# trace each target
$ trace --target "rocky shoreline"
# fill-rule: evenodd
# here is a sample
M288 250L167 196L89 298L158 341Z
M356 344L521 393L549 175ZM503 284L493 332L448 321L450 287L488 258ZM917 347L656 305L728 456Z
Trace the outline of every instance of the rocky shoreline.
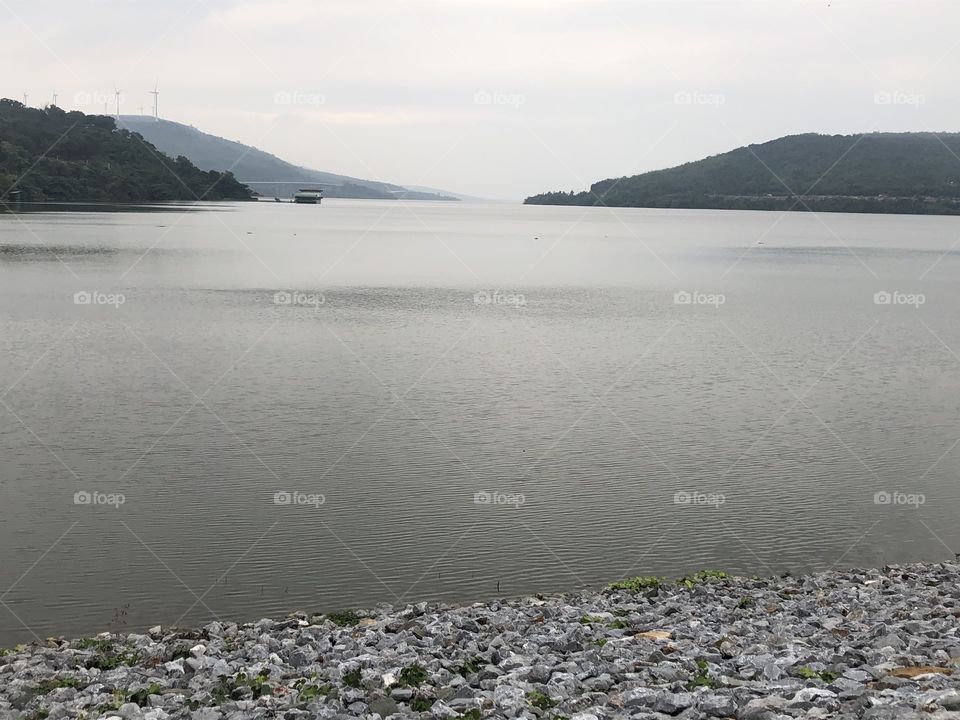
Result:
M0 650L0 717L27 720L82 718L237 720L251 718L526 718L600 720L609 718L773 720L777 718L862 718L866 720L960 718L960 563L939 563L769 578L734 578L707 572L678 580L634 578L598 592L497 601L460 607L422 604L261 621L243 625L215 623L189 631L153 627L148 634L114 634Z

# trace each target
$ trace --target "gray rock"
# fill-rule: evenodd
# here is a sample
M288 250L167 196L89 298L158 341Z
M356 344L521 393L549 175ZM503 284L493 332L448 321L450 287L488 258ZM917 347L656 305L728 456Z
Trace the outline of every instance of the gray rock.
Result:
M697 703L697 709L707 716L712 717L724 718L732 716L737 712L737 705L731 695L711 694L700 697Z
M123 720L141 720L142 716L141 708L136 703L125 703L119 708L118 713Z
M391 697L398 702L408 702L414 695L414 691L410 688L392 688L390 692Z
M534 665L529 671L526 678L527 682L544 684L548 682L552 673L552 668L545 665Z
M862 683L866 683L873 679L873 674L862 669L849 669L843 672L843 677Z
M891 633L878 638L873 642L872 646L877 649L882 649L888 647L892 648L896 650L903 648L903 643L900 637L896 634Z
M762 671L763 675L766 679L771 681L778 680L784 676L783 670L776 663L770 662L764 665Z
M960 692L954 690L942 693L935 697L934 702L949 711L960 711Z
M647 708L652 709L656 706L660 698L662 692L648 688L638 688L622 693L622 704L625 709Z
M736 716L737 720L771 720L778 717L781 710L785 708L786 704L786 699L778 696L769 696L765 697L752 699L739 709Z
M650 674L660 682L669 683L686 680L690 674L673 664L661 664L650 668Z
M658 700L655 706L655 710L669 715L675 715L694 704L694 696L690 693L676 693L664 692Z

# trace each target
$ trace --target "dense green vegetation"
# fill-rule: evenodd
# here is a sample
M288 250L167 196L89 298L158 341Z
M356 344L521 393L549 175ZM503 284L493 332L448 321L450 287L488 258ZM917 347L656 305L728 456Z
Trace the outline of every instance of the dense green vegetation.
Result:
M805 210L850 212L923 213L960 214L960 133L874 133L861 136L802 134L760 143L672 168L598 182L585 192L551 192L527 198L527 204L588 205L635 207Z
M250 198L250 189L236 180L232 174L201 170L184 157L172 158L164 155L138 135L116 127L114 118L64 111L56 107L41 109L29 108L14 100L0 99L0 203L10 203L12 192L21 191L20 200L27 202L68 201L121 202L188 200L245 200Z

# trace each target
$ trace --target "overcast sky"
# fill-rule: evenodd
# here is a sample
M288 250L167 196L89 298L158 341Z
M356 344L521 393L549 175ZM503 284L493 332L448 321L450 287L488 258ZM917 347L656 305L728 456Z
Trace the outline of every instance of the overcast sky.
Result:
M431 186L492 198L516 199L548 189L584 189L594 181L673 165L747 144L801 132L853 133L874 130L959 130L960 3L850 1L670 2L570 0L0 0L0 94L42 106L58 91L60 107L100 113L116 82L123 95L122 113L151 112L153 83L160 78L160 116L258 147L304 166L371 179Z

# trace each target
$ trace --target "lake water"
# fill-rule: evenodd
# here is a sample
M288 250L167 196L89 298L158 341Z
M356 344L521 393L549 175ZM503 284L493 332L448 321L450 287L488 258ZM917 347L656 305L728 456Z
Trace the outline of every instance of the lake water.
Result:
M564 208L332 200L319 207L266 203L153 213L37 212L0 218L0 646L44 636L206 621L431 600L458 601L595 586L630 574L679 574L707 567L754 574L949 558L960 545L956 523L960 461L960 218Z

